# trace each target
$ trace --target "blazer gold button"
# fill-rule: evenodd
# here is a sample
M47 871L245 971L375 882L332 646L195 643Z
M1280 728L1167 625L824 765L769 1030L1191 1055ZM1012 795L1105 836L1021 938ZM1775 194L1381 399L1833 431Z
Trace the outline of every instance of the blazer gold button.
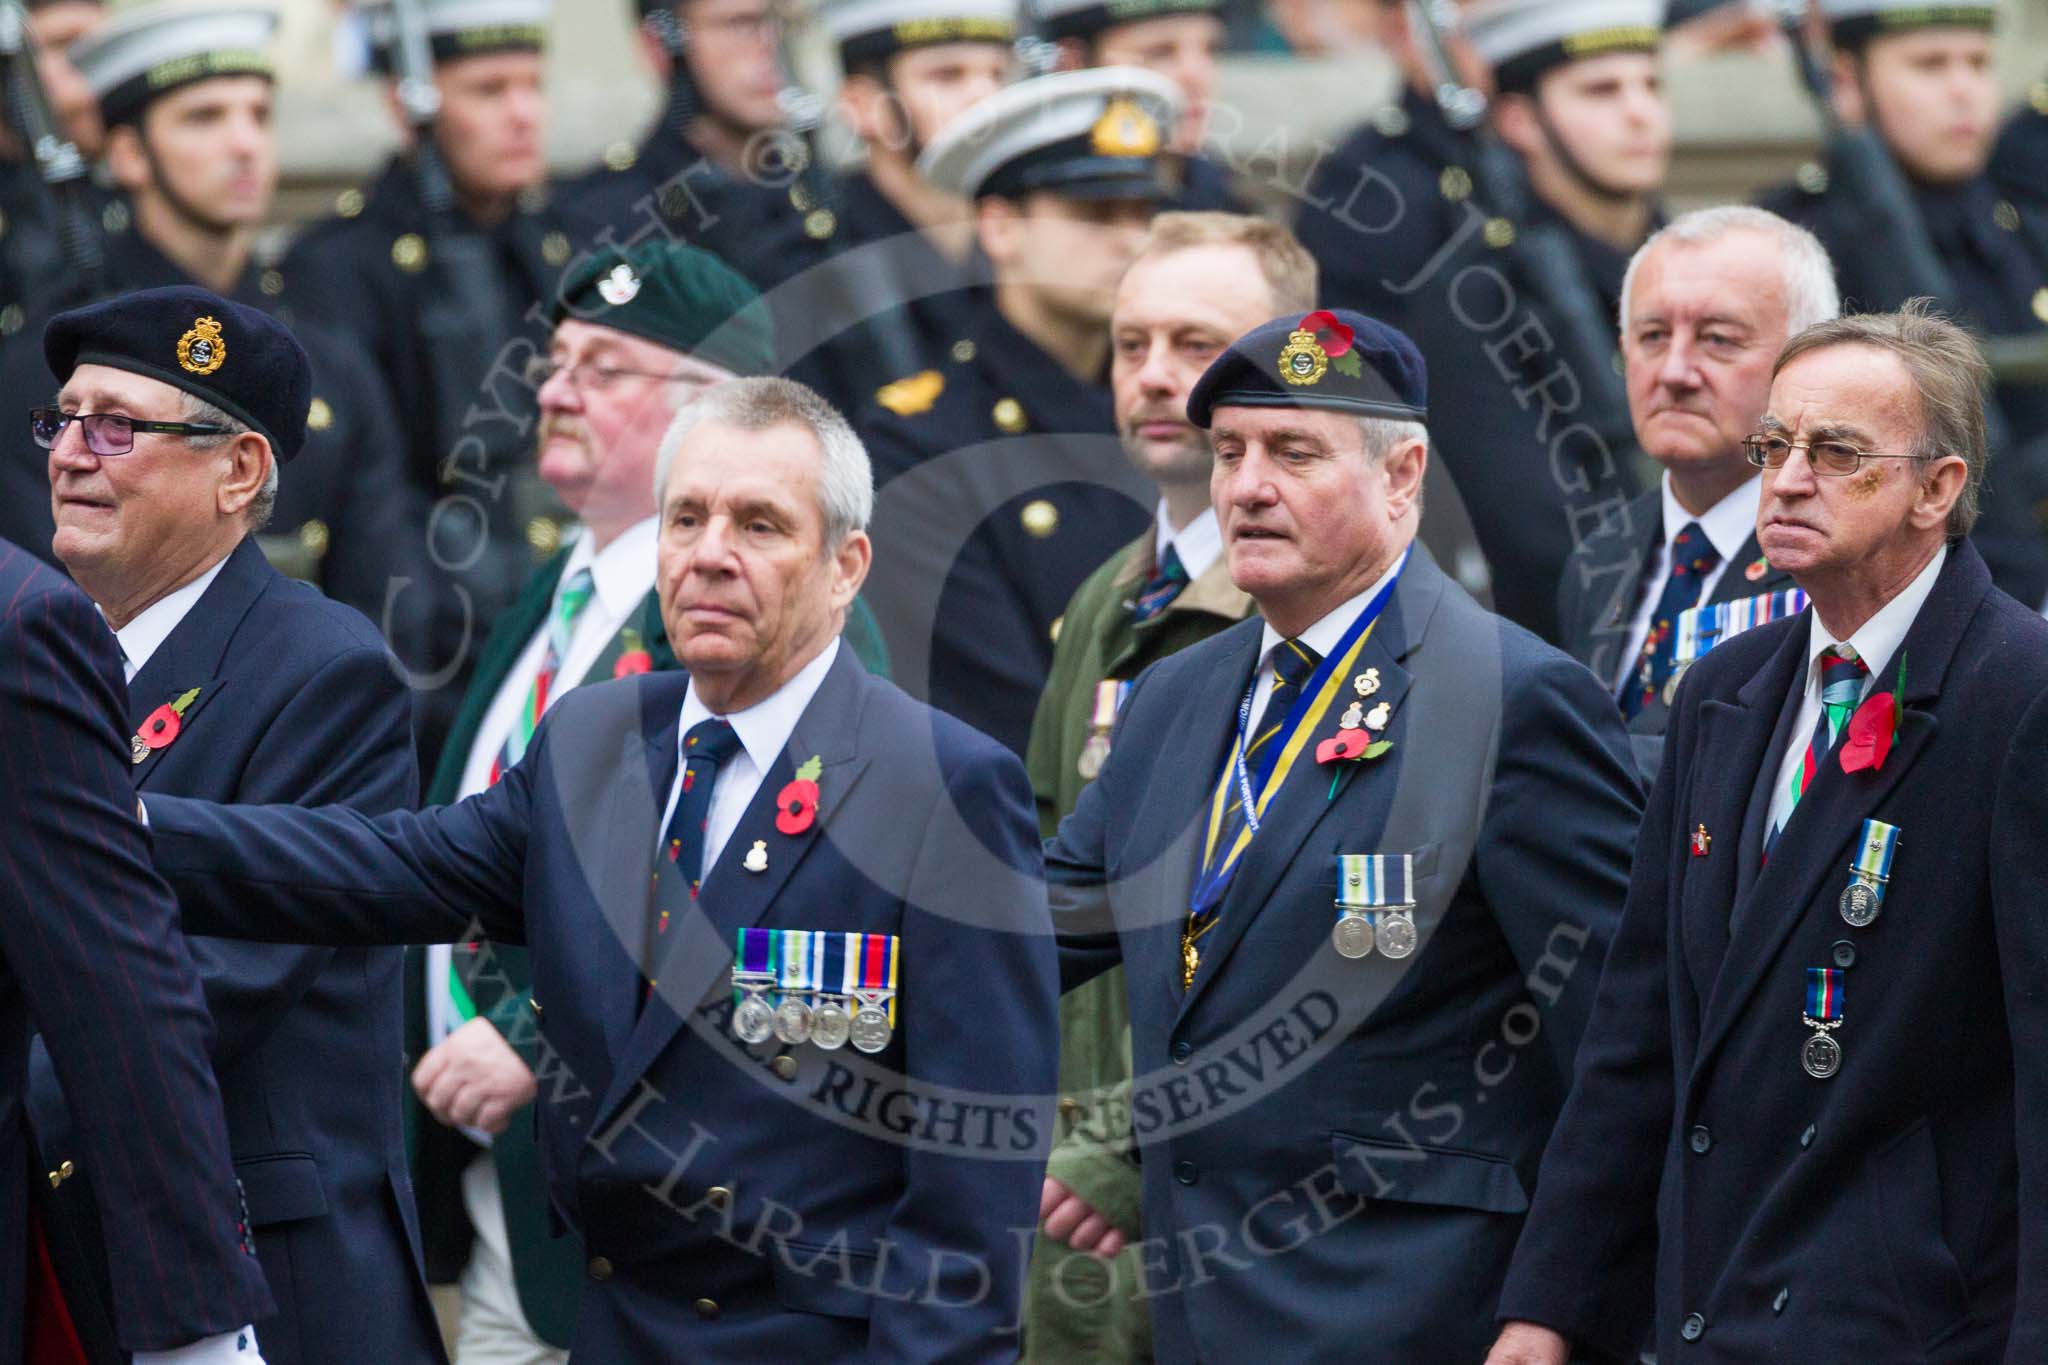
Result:
M1071 1097L1063 1097L1058 1104L1058 1110L1061 1117L1070 1121L1077 1120L1083 1112L1084 1106L1077 1100Z
M529 1005L538 1021L544 1014L543 1008L536 999L529 997Z
M592 1279L600 1282L608 1280L613 1274L613 1265L605 1256L592 1257L588 1265L588 1273Z
M728 1188L720 1186L712 1186L706 1192L704 1198L706 1203L713 1209L722 1212L729 1208L733 1199L732 1191Z
M694 1306L696 1312L701 1319L708 1320L718 1318L720 1311L719 1305L714 1300L707 1298L700 1298L695 1301Z
M795 1057L784 1054L775 1058L771 1065L774 1072L779 1078L788 1081L795 1079L800 1068Z

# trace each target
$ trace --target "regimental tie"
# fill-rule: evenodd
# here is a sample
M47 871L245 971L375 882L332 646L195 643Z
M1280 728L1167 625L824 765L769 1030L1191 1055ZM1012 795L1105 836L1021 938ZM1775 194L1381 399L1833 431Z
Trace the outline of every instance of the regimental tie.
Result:
M1619 700L1625 716L1632 718L1660 694L1673 669L1676 643L1676 622L1681 612L1698 605L1704 580L1720 563L1719 555L1698 522L1687 523L1670 546L1671 566L1653 612L1635 673L1635 686L1624 689Z
M1787 822L1840 736L1860 700L1869 669L1852 645L1840 644L1827 647L1815 660L1820 671L1821 711L1800 764L1791 779L1785 815ZM1783 823L1772 826L1763 848L1766 861L1783 827Z
M489 785L495 785L523 756L552 698L552 684L566 655L578 620L593 595L594 582L590 568L584 567L559 585L550 616L542 664L515 718L504 745L489 774Z
M681 790L664 836L652 880L651 915L644 929L636 1001L640 1008L657 985L653 977L661 940L670 926L672 913L696 900L704 870L707 822L718 768L741 749L741 741L730 723L721 718L711 718L693 725L683 738Z
M1284 639L1270 653L1275 675L1274 687L1243 753L1243 771L1250 774L1254 800L1265 784L1262 779L1278 755L1269 751L1275 738L1283 730L1288 715L1321 662L1321 655L1298 639ZM1227 858L1246 825L1243 785L1234 784L1216 838L1208 850L1196 884L1209 883L1217 865ZM1193 964L1199 959L1193 946L1215 925L1223 887L1218 889L1214 902L1193 909L1183 933L1184 987L1192 981Z
M1155 573L1144 585L1131 604L1131 621L1133 625L1141 625L1157 617L1168 608L1190 581L1184 565L1175 548L1170 543L1166 548Z
M541 666L513 720L512 728L488 772L487 785L494 786L523 756L549 703L553 700L553 684L579 618L595 591L592 571L586 566L564 580L558 587L550 615ZM474 1018L477 1012L452 950L445 981L452 1018L458 1025ZM478 945L473 942L462 946L474 954ZM438 954L429 958L430 964L438 960Z

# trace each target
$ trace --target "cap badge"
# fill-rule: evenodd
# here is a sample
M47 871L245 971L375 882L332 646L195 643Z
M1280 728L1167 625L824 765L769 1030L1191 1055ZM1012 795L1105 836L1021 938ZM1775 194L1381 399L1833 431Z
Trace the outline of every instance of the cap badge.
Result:
M1317 310L1304 316L1280 353L1278 364L1280 378L1293 386L1309 386L1320 382L1332 364L1343 374L1356 378L1362 376L1362 365L1353 350L1354 331L1327 310Z
M196 375L205 376L215 373L223 365L227 349L222 334L221 324L212 317L199 317L192 328L182 335L177 344L177 359L181 368Z
M642 287L642 281L630 264L620 263L598 282L596 288L602 299L608 304L614 307L624 306L637 297Z
M1092 150L1098 156L1138 158L1154 156L1160 151L1162 138L1158 122L1131 98L1119 97L1110 100L1091 130Z

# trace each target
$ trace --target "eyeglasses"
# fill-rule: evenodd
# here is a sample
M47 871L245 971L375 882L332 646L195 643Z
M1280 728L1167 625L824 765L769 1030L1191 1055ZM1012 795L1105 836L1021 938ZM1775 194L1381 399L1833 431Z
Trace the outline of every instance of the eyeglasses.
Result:
M1869 452L1841 440L1826 440L1795 442L1778 435L1758 434L1744 439L1743 446L1749 463L1760 468L1776 470L1786 463L1794 450L1806 450L1810 465L1817 474L1840 477L1855 473L1864 459L1922 459L1922 455Z
M535 356L525 366L524 375L526 382L536 390L557 375L565 373L570 384L585 393L599 393L607 391L623 378L639 378L673 382L694 381L696 377L688 374L653 372L586 361L573 365L562 365L544 357Z
M39 407L31 410L29 416L31 435L37 444L45 449L54 447L66 426L76 422L82 431L87 449L96 456L107 457L127 454L133 452L135 434L139 432L183 436L227 434L228 428L212 425L142 420L119 414L72 414L56 409Z

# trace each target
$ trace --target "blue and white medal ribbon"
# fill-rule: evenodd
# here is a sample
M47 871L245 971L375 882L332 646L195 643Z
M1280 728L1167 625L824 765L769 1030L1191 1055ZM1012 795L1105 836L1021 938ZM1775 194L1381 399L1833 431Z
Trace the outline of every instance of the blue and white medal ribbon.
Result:
M1333 930L1333 944L1340 955L1352 959L1367 957L1376 945L1386 956L1397 959L1407 956L1416 946L1411 854L1338 854L1337 922Z
M1898 828L1873 819L1865 819L1860 835L1856 858L1851 867L1853 879L1840 896L1839 909L1844 920L1853 927L1868 927L1879 916L1900 832Z

